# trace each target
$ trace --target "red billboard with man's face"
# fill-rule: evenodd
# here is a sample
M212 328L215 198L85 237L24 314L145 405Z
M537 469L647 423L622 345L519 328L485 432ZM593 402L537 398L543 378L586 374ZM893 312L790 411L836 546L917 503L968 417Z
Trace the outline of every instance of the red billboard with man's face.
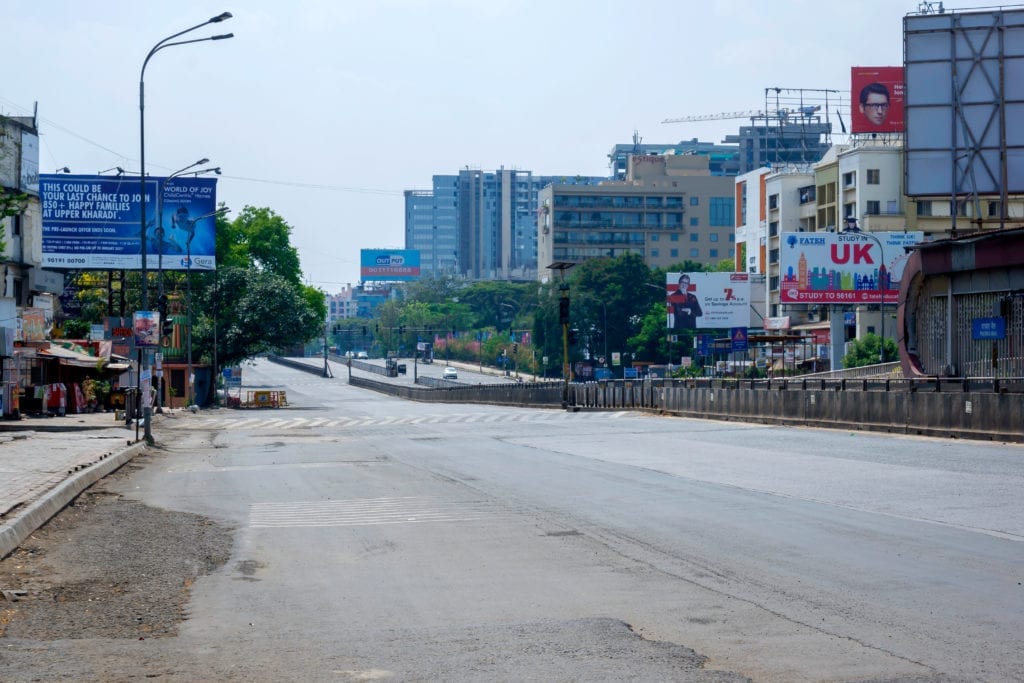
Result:
M856 134L869 133L896 133L904 131L904 67L851 67L851 132Z

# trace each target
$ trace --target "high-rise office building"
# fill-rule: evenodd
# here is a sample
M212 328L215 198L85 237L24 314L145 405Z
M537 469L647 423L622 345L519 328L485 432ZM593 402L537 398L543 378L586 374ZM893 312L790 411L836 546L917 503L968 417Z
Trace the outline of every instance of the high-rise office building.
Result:
M537 274L537 224L538 194L543 187L552 183L592 185L606 179L599 177L564 176L538 176L529 171L506 169L487 171L465 168L456 175L434 175L432 190L406 190L406 248L420 251L421 272L426 276L455 275L472 279L525 280L535 279Z

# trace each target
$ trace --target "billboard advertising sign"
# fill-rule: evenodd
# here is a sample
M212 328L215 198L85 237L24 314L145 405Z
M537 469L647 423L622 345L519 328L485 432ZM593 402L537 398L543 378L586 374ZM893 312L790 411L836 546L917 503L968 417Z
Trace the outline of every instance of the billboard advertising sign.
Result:
M361 279L366 280L393 281L406 281L415 280L420 277L420 252L416 250L397 250L363 249L361 253Z
M787 233L782 240L783 246L780 256L782 279L780 283L780 303L836 304L853 304L895 302L908 255L904 247L913 246L923 240L923 232L886 232L870 233L847 232L843 233Z
M750 316L750 284L749 275L745 273L725 272L708 273L696 272L692 273L667 273L666 280L667 326L672 330L717 329L749 326Z
M23 131L20 170L20 189L31 194L37 195L39 191L39 144L37 135Z
M49 269L141 270L141 227L140 218L141 196L139 178L58 174L41 174L38 179L42 206L42 267ZM216 180L207 178L165 178L146 176L146 245L148 269L187 270L215 270ZM158 239L158 229L163 226L163 240ZM163 202L156 201L163 189Z
M160 343L160 320L159 313L155 311L135 311L133 315L133 328L134 343L136 347L158 347Z
M902 132L904 128L904 69L898 65L887 67L851 67L851 133L885 133Z
M907 15L904 19L904 57L906 80L905 194L910 196L995 195L1024 193L1024 9L1013 7Z

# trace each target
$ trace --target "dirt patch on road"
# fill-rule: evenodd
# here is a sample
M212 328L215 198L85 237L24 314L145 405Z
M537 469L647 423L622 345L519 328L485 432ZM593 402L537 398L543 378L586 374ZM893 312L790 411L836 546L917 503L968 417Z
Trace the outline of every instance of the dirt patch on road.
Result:
M176 635L178 624L183 620L191 586L196 578L215 570L227 561L231 547L231 530L198 515L157 509L103 491L99 486L88 491L26 540L22 547L0 562L0 588L7 596L0 600L0 637L42 641L93 638L158 638ZM114 476L126 476L131 464Z

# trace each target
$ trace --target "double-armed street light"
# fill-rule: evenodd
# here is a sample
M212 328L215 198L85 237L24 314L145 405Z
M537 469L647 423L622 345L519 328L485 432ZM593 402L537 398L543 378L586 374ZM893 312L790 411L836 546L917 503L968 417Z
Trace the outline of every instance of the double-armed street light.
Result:
M201 23L166 37L154 45L147 54L140 70L139 89L140 139L140 231L141 283L140 291L141 310L149 310L148 291L147 241L145 163L145 108L144 79L146 67L153 56L164 48L194 43L232 38L232 33L212 35L201 38L177 41L174 39L210 24L219 23L232 17L231 12L224 12ZM152 444L151 422L152 406L148 396L143 402L144 437L147 442Z
M148 308L148 301L146 231L145 200L146 196L145 179L145 107L144 84L145 70L151 58L159 51L165 48L200 42L228 39L233 37L232 33L214 35L201 38L171 42L178 37L207 25L224 21L232 17L230 12L223 13L194 26L164 38L151 48L144 61L140 71L139 92L140 132L140 204L141 270L142 274L141 295L141 303L144 310Z

